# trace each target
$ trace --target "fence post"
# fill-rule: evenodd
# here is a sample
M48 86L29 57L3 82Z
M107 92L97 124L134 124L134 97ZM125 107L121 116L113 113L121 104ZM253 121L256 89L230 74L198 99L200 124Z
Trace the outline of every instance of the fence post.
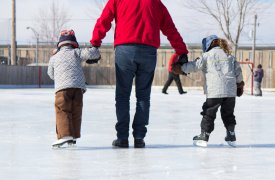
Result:
M40 66L38 66L38 82L39 88L41 88L42 74L42 67Z

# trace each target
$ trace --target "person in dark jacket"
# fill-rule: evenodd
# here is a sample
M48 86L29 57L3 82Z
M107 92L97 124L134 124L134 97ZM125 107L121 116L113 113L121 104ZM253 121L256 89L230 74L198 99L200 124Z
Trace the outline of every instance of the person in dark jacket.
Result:
M167 9L160 0L109 0L105 6L101 15L98 19L95 25L92 38L90 42L92 46L100 47L103 39L112 26L111 22L115 19L116 26L114 35L115 57L116 81L116 96L115 94L117 122L115 127L117 132L117 137L112 144L115 147L129 147L128 136L129 138L130 109L130 105L129 101L132 88L133 80L135 77L135 89L137 101L136 104L136 110L132 126L133 130L134 144L134 148L145 148L144 138L147 132L146 126L149 122L150 101L151 87L155 71L157 56L157 49L160 45L160 31L165 35L176 52L180 56L179 61L187 58L188 51L182 38L177 30Z
M256 71L254 73L254 82L255 96L262 96L262 92L261 87L262 79L264 75L264 70L263 72L262 66L260 63L257 67Z
M168 75L168 79L165 84L162 90L162 93L167 94L168 94L167 91L168 88L171 84L173 80L175 81L179 92L179 94L184 94L188 92L184 91L183 92L182 83L181 85L180 75L178 74L173 73L172 70L172 65L177 62L178 58L178 56L175 52L175 54L173 54L169 60L168 66L168 70L169 74Z

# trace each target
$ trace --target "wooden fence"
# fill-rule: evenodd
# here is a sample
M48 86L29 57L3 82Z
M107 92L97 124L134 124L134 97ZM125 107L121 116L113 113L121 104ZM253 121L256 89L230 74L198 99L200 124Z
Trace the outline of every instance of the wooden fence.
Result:
M47 74L47 66L14 66L0 65L0 85L35 85L39 86L48 85L53 85L54 83ZM87 65L83 67L83 68L87 83L90 85L115 85L115 68L110 66L106 67L99 66L95 65ZM166 81L168 76L168 72L166 67L157 67L155 73L154 82L153 80L153 85L158 86L162 86ZM190 76L189 74L190 78L184 77L180 77L182 78L182 82L184 86L201 86L202 84L200 73L195 73ZM171 84L174 85L176 84Z
M14 66L0 65L0 85L21 85L19 86L34 85L40 87L46 85L53 85L54 83L47 74L47 66ZM114 66L90 65L83 64L83 68L86 79L88 85L115 85L115 70ZM203 78L201 72L188 74L188 77L184 76L181 76L181 80L184 87L201 87L203 84ZM164 66L157 66L155 72L153 84L155 86L163 86L168 77L168 73L166 65ZM262 85L263 88L275 88L274 77L275 79L275 73L273 68L264 69L265 73L264 79ZM250 89L251 75L252 77L251 69L246 65L242 65L243 74L247 89ZM175 86L175 83L173 82L172 86Z
M35 66L13 66L1 65L0 68L0 85L37 85L39 86L44 85L48 85L53 84L53 82L47 75L47 67Z

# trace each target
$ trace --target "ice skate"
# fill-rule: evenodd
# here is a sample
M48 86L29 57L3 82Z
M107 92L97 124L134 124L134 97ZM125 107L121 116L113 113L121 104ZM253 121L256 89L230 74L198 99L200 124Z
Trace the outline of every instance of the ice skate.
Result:
M65 136L67 137L64 137L54 142L52 145L53 148L60 148L64 146L66 143L68 146L72 146L77 142L72 138L74 137L69 136Z
M193 140L193 144L196 146L203 147L207 147L207 143L208 143L210 133L204 132L201 133L201 134L194 137Z
M134 142L134 147L137 148L145 148L145 141L142 139L135 139Z
M225 140L228 144L228 145L232 147L236 147L236 139L235 132L233 131L226 131L226 135Z
M76 139L74 139L66 144L68 144L68 147L76 147Z
M129 146L129 144L128 139L117 139L113 141L112 144L113 147L122 148L128 148Z

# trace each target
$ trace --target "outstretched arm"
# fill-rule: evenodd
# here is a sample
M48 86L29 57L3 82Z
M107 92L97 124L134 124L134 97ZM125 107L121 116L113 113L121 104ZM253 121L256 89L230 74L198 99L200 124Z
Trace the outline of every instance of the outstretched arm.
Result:
M175 50L178 55L186 54L187 56L188 52L186 45L183 40L174 23L166 7L162 4L161 3L161 7L160 11L162 12L162 19L160 24L160 28L162 32L167 38L169 41L171 45Z
M90 42L93 46L100 47L102 42L102 39L105 38L106 34L111 28L112 24L111 23L113 20L115 16L115 4L114 0L109 0L105 6L100 17L98 19L94 27L92 39L91 38Z
M187 73L196 72L203 69L204 65L205 60L204 62L203 57L197 57L199 58L194 59L196 60L190 61L187 63L183 64L181 68L183 72Z
M86 61L89 64L97 63L101 58L100 52L99 52L98 48L94 47L92 47L88 48L78 49L78 52L80 57L82 61Z

